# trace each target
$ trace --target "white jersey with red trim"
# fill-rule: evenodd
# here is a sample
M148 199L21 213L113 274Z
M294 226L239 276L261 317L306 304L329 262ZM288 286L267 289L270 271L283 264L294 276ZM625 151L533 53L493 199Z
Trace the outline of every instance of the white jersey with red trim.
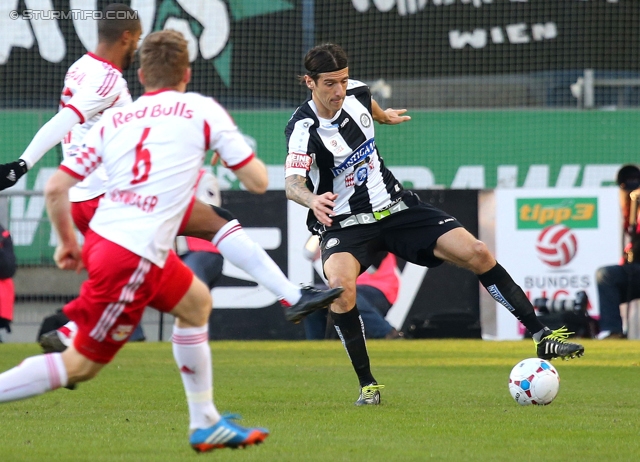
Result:
M196 93L184 93L168 90L144 94L128 107L108 109L86 136L82 147L63 161L60 168L78 179L87 178L100 164L104 165L107 175L107 192L101 200L90 225L92 230L103 237L151 261L158 266L163 266L183 218L194 195L195 184L207 150L216 150L224 162L232 169L237 169L249 162L255 155L229 115L216 101Z
M64 87L61 95L59 109L70 108L79 116L80 122L65 137L62 142L63 157L66 158L82 144L83 139L90 129L100 118L105 110L111 107L120 107L130 104L132 100L125 80L120 69L92 53L87 53L71 65L65 76ZM106 175L101 168L70 190L70 201L79 202L91 199L105 193L105 187Z

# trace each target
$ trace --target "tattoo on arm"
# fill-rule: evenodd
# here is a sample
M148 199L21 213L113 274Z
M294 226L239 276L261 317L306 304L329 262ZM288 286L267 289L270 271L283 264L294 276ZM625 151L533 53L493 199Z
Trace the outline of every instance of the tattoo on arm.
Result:
M285 189L287 198L295 202L308 208L310 208L313 193L306 187L306 180L304 177L297 175L292 175L285 178Z

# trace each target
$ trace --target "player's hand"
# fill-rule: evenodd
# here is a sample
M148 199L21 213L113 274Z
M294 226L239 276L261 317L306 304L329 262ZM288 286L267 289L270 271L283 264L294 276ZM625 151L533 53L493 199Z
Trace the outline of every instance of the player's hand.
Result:
M54 260L59 268L65 270L73 270L79 274L84 267L81 256L81 250L77 243L68 245L58 244L54 253Z
M20 159L16 161L5 164L0 164L0 191L14 186L17 182L28 170L27 164L24 160Z
M640 189L638 189L631 191L629 194L631 200L633 201L637 201L640 197Z
M335 204L334 200L337 199L338 195L330 192L326 192L321 195L316 195L312 200L310 208L320 223L326 226L331 226L333 213L333 208Z
M407 109L397 109L387 108L384 112L387 116L387 120L383 123L391 125L398 124L411 120L411 117L407 115L402 115L407 112Z

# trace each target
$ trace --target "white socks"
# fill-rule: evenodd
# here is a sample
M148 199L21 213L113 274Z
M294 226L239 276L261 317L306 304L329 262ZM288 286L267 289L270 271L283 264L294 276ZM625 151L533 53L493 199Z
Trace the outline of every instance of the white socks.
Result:
M217 233L212 241L217 247L224 258L253 277L256 281L278 297L284 300L290 305L297 303L301 296L300 287L288 280L277 265L261 247L248 236L237 220L232 220L223 226Z
M207 428L215 424L220 420L220 416L213 402L213 396L211 352L208 340L208 325L200 327L188 328L180 328L174 325L172 340L174 357L179 368L186 394L189 409L190 421L190 430Z
M19 365L1 374L0 375L0 402L5 402L18 400L40 395L44 393L67 385L67 373L60 353L51 353L27 358Z

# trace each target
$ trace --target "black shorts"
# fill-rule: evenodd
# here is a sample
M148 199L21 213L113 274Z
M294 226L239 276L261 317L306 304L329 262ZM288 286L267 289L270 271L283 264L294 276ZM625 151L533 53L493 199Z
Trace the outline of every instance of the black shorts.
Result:
M335 253L346 252L354 256L361 265L360 272L365 271L371 264L376 253L385 250L407 261L421 266L432 267L440 265L443 261L435 256L433 252L437 239L444 234L453 229L462 227L461 223L443 211L429 204L420 201L415 194L409 193L402 199L409 208L385 217L378 221L368 224L358 224L342 228L334 226L322 233L321 248L323 265L330 256Z

